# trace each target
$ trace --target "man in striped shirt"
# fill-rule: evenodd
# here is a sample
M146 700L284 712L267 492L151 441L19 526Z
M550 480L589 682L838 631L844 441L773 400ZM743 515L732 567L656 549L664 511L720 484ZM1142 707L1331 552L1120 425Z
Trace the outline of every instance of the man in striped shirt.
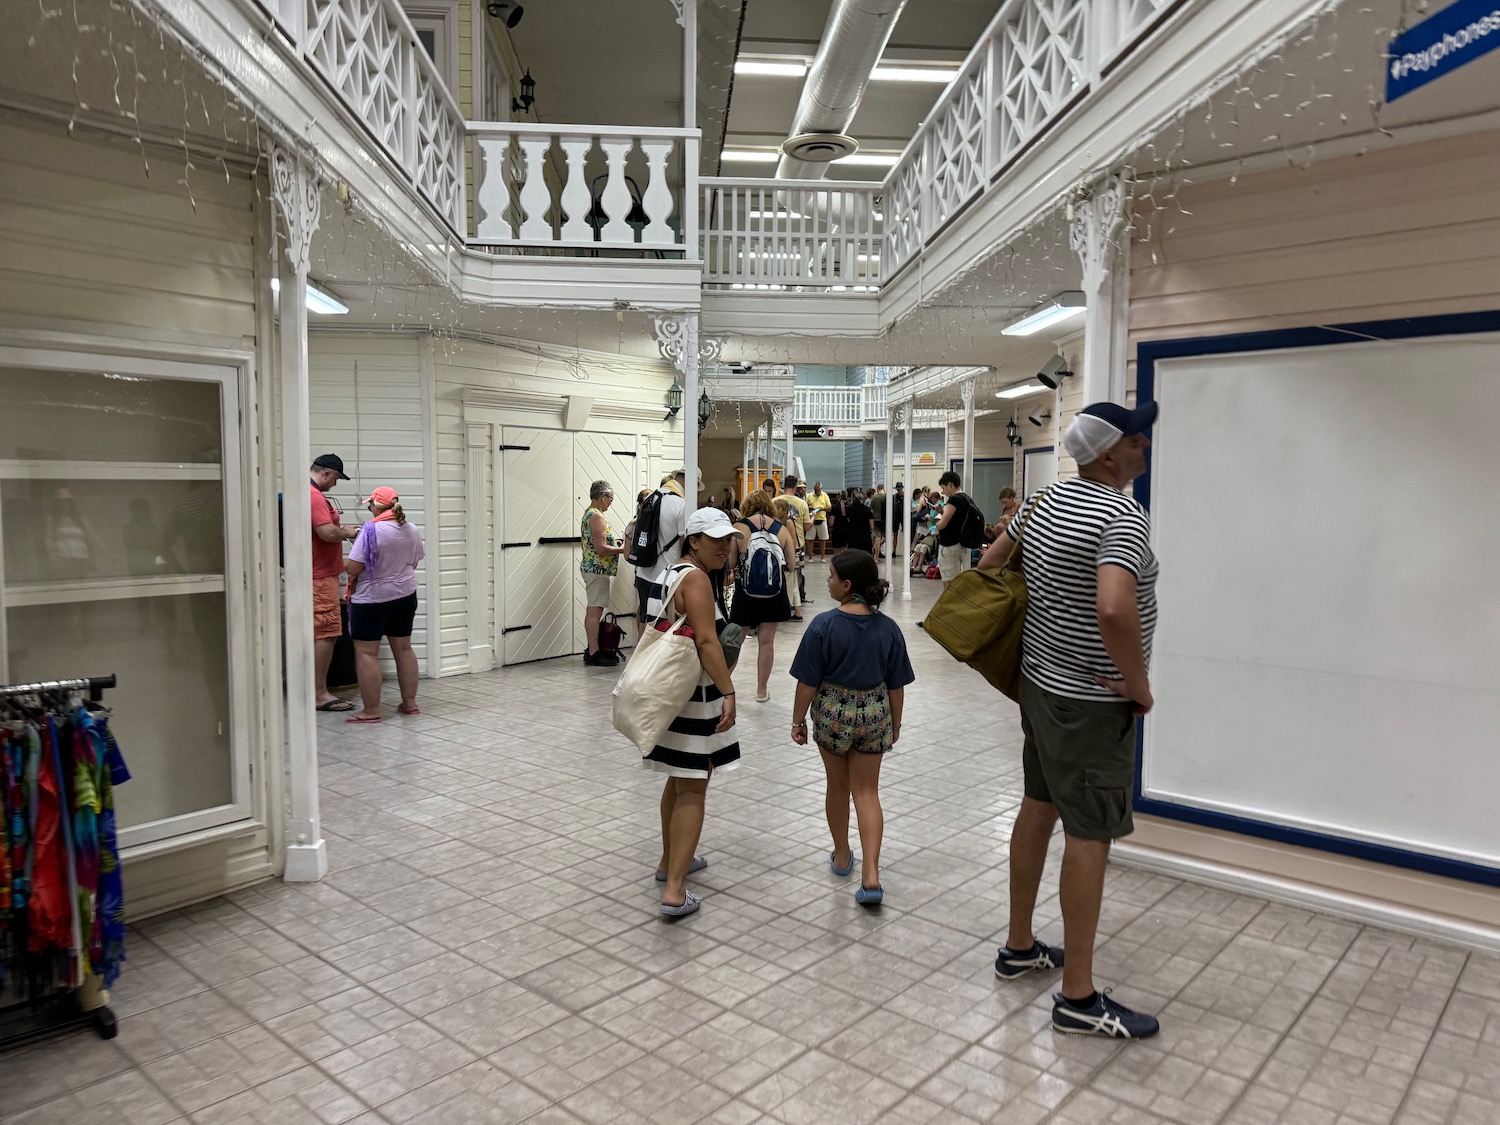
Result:
M1064 447L1079 465L1079 475L1033 496L979 561L982 568L1005 565L1018 541L1029 598L1022 643L1020 702L1024 735L1024 799L1013 829L1010 848L1011 914L1007 943L997 955L996 976L1007 981L1035 971L1063 970L1062 991L1054 995L1053 1026L1058 1031L1126 1039L1147 1038L1159 1030L1157 1019L1131 1010L1094 990L1092 960L1110 842L1131 833L1136 720L1154 705L1147 672L1156 615L1155 586L1158 569L1144 509L1124 491L1144 470L1149 430L1158 415L1155 402L1132 409L1102 402L1081 410L1063 437ZM1032 931L1032 916L1052 832L1060 818L1065 837L1060 893L1064 930L1063 949L1042 945Z

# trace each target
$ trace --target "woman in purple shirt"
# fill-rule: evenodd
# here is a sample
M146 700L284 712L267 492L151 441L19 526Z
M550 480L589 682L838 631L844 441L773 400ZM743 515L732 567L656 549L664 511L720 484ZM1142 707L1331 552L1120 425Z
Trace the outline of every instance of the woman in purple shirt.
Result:
M387 637L396 665L401 701L397 710L406 716L420 713L416 701L419 667L410 641L417 607L416 565L426 557L421 533L405 519L396 490L386 486L374 489L365 503L373 518L363 525L344 568L350 577L350 630L356 650L357 671L363 710L348 718L349 723L381 722L382 669L378 658L381 638Z

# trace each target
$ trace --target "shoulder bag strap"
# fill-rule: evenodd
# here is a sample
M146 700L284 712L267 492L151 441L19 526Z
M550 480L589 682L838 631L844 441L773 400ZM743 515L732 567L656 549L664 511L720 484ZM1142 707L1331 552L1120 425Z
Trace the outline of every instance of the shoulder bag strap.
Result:
M1031 519L1042 504L1043 500L1050 491L1052 485L1040 492L1024 516L1016 538L1015 544L1003 568L1020 572L1020 557L1025 531Z

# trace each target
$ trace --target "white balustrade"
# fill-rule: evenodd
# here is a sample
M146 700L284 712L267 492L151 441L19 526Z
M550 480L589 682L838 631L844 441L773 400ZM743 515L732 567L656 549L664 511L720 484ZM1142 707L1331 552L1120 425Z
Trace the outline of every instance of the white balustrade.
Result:
M795 389L794 424L843 426L858 427L862 421L862 388L858 386L803 386Z
M1007 168L1161 21L1172 0L1006 0L882 185L850 185L827 181L704 180L705 281L738 288L877 287L890 279L936 237L941 229L1006 173ZM855 248L855 263L879 263L869 272L850 274L843 247L844 225L837 216L852 205L857 219L864 214L877 246Z
M258 0L299 57L326 83L455 233L463 230L466 205L462 165L464 125L461 111L430 59L397 0Z
M886 384L867 384L862 387L862 420L867 423L876 422L884 422L887 417L886 394Z
M705 280L746 288L810 287L852 290L874 289L881 281L882 223L877 203L879 184L814 181L708 178L702 179Z
M697 129L636 129L620 127L475 121L467 127L475 142L476 215L471 245L597 249L602 247L681 252L695 258L698 243L696 207L678 205L696 198L699 133Z

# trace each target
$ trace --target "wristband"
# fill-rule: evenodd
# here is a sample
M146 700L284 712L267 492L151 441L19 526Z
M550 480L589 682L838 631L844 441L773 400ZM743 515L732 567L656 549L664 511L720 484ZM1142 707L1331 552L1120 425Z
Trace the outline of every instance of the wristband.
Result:
M736 693L732 691L731 692L723 693L721 691L721 697L726 698L733 697Z

